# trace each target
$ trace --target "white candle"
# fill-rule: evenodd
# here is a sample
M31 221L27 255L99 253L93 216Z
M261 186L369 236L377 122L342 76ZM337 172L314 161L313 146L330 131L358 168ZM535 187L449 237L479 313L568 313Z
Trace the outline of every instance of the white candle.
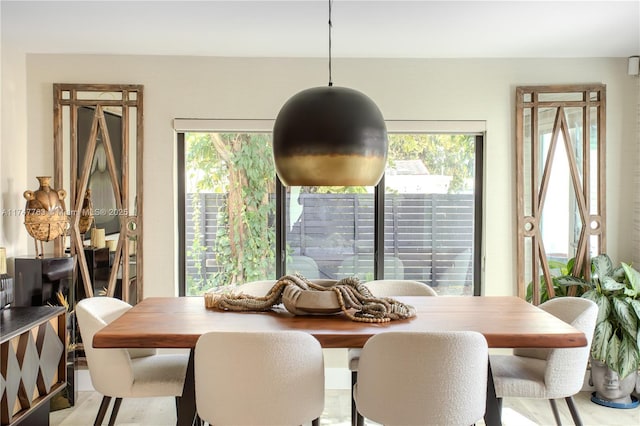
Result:
M108 247L110 252L116 252L117 242L116 240L107 240L106 242L106 246Z
M0 247L0 274L5 274L7 273L6 254L6 248L2 247Z
M105 246L105 231L104 229L94 228L91 233L91 238L92 246L95 248L104 248Z

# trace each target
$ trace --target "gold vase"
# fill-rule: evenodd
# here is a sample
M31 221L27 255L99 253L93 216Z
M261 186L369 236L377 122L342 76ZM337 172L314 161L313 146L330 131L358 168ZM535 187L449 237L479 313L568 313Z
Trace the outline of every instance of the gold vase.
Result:
M53 240L62 235L65 235L68 224L68 219L64 202L66 195L66 191L62 189L54 189L50 187L50 183L51 177L47 176L37 177L40 187L35 191L28 190L24 192L23 197L27 200L25 210L25 226L28 232L35 240L47 242Z

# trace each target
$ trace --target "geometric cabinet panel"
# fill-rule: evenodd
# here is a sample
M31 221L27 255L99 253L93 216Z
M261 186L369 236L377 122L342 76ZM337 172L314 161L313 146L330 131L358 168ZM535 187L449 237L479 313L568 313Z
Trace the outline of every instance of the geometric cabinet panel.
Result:
M2 424L9 423L9 418L15 414L16 410L18 392L21 382L21 371L17 359L15 351L12 344L3 343L1 347L1 352L0 356L2 361L1 373L4 384L2 396Z
M66 318L64 308L42 307L14 307L2 310L2 342L0 348L1 361L0 366L2 389L0 408L0 418L2 426L12 424L24 418L34 409L47 402L51 397L65 386L65 376L66 354L65 348ZM26 418L24 424L30 424Z
M19 336L19 341L17 353L20 359L18 361L20 368L20 385L19 396L22 406L30 407L34 398L36 383L39 373L39 358L34 337L32 332L28 332Z
M50 392L51 388L56 382L58 371L58 362L64 351L64 345L49 321L39 326L38 333L38 352L39 356L38 375L38 386L39 392L45 394Z

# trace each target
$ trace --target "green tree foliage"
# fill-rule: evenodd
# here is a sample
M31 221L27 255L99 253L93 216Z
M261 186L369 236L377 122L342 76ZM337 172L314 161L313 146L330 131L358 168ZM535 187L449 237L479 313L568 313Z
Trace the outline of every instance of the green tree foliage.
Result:
M202 228L201 230L200 221L201 214L200 207L200 201L202 197L200 193L194 193L192 200L192 211L194 227L193 231L194 235L191 247L187 249L187 256L193 260L196 271L194 275L189 277L188 286L188 294L199 294L207 285L206 271L201 268L206 255L207 247L203 244L204 236Z
M210 288L273 276L275 267L274 240L274 228L269 226L269 218L274 216L275 204L269 201L269 195L275 192L275 172L270 135L245 133L187 133L185 150L187 193L197 194L207 192L226 194L226 202L218 213L218 231L214 248L218 272L208 277L201 267L209 250L201 235L195 235L192 246L186 254L197 263L197 274L188 278L189 294L200 294ZM452 176L449 193L457 193L465 190L465 181L474 176L474 136L457 135L393 134L389 136L389 166L393 167L395 160L422 160L430 174ZM367 193L366 187L304 187L302 191L321 193ZM202 214L194 204L194 216ZM196 234L203 234L205 230L196 229ZM194 223L199 224L199 217L194 217Z
M274 245L275 237L273 227L269 227L269 218L273 216L276 206L268 197L274 192L274 181L275 171L273 163L271 143L269 135L244 133L189 133L186 137L186 147L187 193L214 192L227 194L225 203L218 213L218 232L214 249L218 271L195 288L195 293L200 293L211 287L230 285L272 276L275 265ZM193 242L199 247L192 247L191 252L195 255L201 255L202 250L200 241L197 237Z
M395 160L411 160L418 159L422 160L430 174L452 176L452 180L449 189L449 193L458 193L465 189L465 180L474 177L475 146L474 135L455 135L444 134L440 135L424 134L390 134L389 139L389 162L388 167L392 167Z

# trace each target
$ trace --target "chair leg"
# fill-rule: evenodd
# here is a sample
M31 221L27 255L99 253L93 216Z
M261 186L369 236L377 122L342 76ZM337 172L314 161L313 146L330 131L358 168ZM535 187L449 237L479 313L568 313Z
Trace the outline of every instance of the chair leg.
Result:
M355 385L357 382L357 371L352 371L351 374L351 424L352 426L356 426L357 410L354 395L354 389Z
M576 406L574 400L572 396L570 396L565 398L566 402L571 414L572 418L574 422L575 426L583 426L583 424L580 417Z
M205 426L205 422L201 419L197 413L196 413L192 422L190 426ZM180 410L180 398L182 397L176 396L175 398L176 414L178 414Z
M562 426L561 421L556 402L554 399L549 399L549 402L551 406L553 413L557 426Z
M111 397L105 396L104 395L96 418L94 424L94 426L99 426L101 425L104 418L110 402L111 401Z
M114 403L109 421L108 425L110 426L114 426L115 424L115 420L119 411L120 406L122 402L122 398L116 398L114 402Z

